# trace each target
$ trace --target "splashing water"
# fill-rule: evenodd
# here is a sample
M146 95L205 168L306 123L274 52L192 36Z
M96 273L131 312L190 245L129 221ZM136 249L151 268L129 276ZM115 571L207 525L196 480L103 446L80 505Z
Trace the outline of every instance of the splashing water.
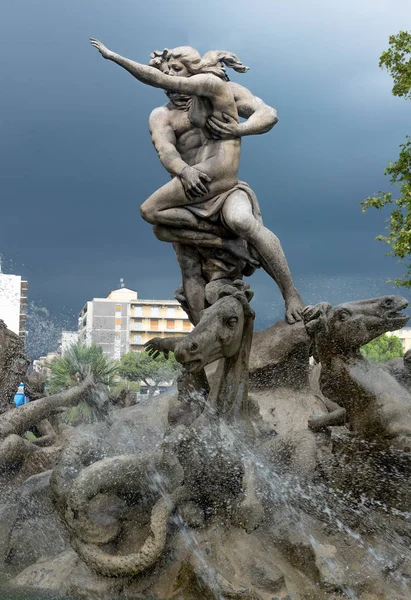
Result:
M295 474L280 472L256 450L241 439L241 430L220 419L219 424L224 452L228 454L240 450L240 455L237 459L248 460L254 465L257 484L266 504L275 508L273 514L275 526L275 512L281 507L281 514L288 517L305 542L314 548L319 543L310 531L306 530L304 515L312 515L321 522L326 523L330 531L341 535L363 551L369 568L381 573L390 573L391 581L399 585L402 591L411 596L411 583L408 577L398 572L393 572L394 564L408 553L409 549L404 540L383 521L376 520L376 510L394 516L400 516L405 522L411 522L411 513L392 509L371 498L362 498L358 502L350 495L319 482L303 479ZM352 519L365 525L367 529L372 531L372 538L378 537L378 547L372 544L348 524ZM352 600L358 599L354 590L345 584L341 590ZM329 567L335 566L331 558ZM393 549L395 549L395 557L393 558Z
M46 307L37 305L33 302L28 303L27 318L27 333L26 342L28 355L32 358L37 358L50 352L57 352L62 331L73 329L74 318L67 315L60 315L58 316L52 315Z

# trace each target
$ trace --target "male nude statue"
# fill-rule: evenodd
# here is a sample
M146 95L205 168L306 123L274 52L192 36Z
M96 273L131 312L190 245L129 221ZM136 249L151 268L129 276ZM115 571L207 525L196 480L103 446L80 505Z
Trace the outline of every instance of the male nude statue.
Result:
M92 43L104 57L122 66L141 82L165 89L169 99L167 104L154 110L150 117L150 129L153 142L161 162L173 179L158 190L141 205L141 216L153 225L156 236L174 244L182 267L184 288L190 288L190 279L195 288L185 295L195 314L195 322L204 303L199 295L194 272L187 276L187 268L196 269L196 247L220 248L251 261L244 240L254 249L263 268L277 283L285 300L286 318L290 323L300 320L303 303L294 285L278 238L263 225L255 196L248 186L238 181L241 136L267 133L278 120L275 110L265 104L244 87L228 80L224 65L242 73L248 70L235 55L229 52L211 51L202 56L192 47L182 47L153 53L150 66L139 64L108 50L99 40L91 39ZM193 258L190 266L190 246L192 250ZM239 116L248 120L240 124Z

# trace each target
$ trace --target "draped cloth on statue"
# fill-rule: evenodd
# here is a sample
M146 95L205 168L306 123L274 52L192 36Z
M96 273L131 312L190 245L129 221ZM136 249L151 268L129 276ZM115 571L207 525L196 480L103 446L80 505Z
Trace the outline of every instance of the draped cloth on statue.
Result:
M259 264L259 257L255 250L251 245L244 242L250 256L250 262L245 261L243 256L238 258L230 252L213 248L197 247L202 259L202 267L203 273L209 281L222 278L222 277L239 278L242 274L251 275ZM239 181L234 187L227 191L211 198L207 200L188 204L185 207L197 216L223 227L230 231L224 220L222 209L225 202L231 195L237 191L242 191L246 193L250 201L254 217L262 224L262 219L260 207L256 195L247 183Z
M225 223L222 215L221 210L226 200L236 191L242 191L246 193L250 201L254 217L262 224L262 219L261 212L257 198L254 192L246 182L239 181L234 187L227 191L202 202L194 202L186 205L185 207L197 216L212 221L218 221L228 229L229 229Z

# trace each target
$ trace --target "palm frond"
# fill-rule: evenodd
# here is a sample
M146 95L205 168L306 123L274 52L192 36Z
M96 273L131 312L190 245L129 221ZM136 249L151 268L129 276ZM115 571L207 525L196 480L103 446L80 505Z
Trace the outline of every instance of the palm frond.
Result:
M90 371L93 375L95 383L102 383L108 386L112 384L118 371L117 363L111 362L104 354L101 348L95 345L87 346L84 344L79 343L74 345L68 350L64 356L54 359L49 365L51 373L49 380L49 387L52 392L71 387L77 384L85 379Z

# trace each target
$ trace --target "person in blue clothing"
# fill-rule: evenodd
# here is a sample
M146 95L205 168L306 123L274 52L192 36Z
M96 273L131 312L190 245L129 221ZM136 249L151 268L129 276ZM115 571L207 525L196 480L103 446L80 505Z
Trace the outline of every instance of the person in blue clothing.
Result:
M14 402L17 408L18 407L28 403L29 401L28 397L26 396L25 395L24 384L20 382L17 392L14 397Z

